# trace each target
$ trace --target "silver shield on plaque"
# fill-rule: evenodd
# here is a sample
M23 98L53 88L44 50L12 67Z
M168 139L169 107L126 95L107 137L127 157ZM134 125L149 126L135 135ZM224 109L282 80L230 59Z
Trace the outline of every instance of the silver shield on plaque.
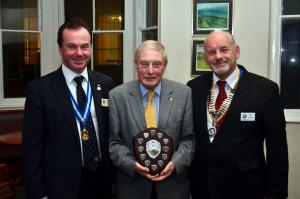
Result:
M152 170L155 171L157 169L157 165L151 165Z
M168 158L167 154L162 154L162 159L165 160Z
M139 153L140 151L141 153L144 149L144 147L142 146L138 146Z
M140 154L140 156L141 160L145 160L146 156L146 154Z
M150 164L150 160L145 160L145 165L147 168Z
M158 160L158 164L159 166L163 166L164 161L162 160Z
M143 138L138 138L137 142L138 140L138 144L140 144L140 146L143 142L144 141Z
M146 144L146 150L147 154L151 157L150 158L154 159L160 154L161 150L161 145L158 141L154 140L149 140Z

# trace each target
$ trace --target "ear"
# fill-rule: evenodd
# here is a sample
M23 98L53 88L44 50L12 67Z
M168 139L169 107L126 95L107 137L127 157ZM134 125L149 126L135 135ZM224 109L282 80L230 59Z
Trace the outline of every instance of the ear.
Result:
M62 47L58 46L58 51L61 57L62 53Z
M163 66L163 74L165 72L167 65L165 63Z
M235 51L236 51L236 59L239 59L240 57L240 48L237 44Z
M207 58L205 53L204 52L203 57L205 62L208 66L208 63Z

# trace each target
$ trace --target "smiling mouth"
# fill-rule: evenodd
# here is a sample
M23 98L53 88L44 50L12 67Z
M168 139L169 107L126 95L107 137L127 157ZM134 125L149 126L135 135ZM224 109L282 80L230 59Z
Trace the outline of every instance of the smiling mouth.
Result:
M86 60L73 60L73 62L78 63L80 64L84 62Z
M221 67L227 64L227 62L217 62L212 64L215 66L220 67Z

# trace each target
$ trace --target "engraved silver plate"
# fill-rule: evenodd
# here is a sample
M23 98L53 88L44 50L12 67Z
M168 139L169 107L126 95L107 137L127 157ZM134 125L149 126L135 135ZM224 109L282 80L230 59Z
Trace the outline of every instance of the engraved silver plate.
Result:
M139 152L143 152L144 148L143 146L138 146L138 148Z
M151 165L152 170L155 171L156 171L158 166L156 165Z
M144 139L142 138L138 138L137 142L138 140L138 144L142 145L141 144L143 143Z
M150 164L150 160L145 160L145 165L147 168Z
M167 154L162 154L162 159L165 160L169 157L168 156Z
M141 160L145 160L146 156L146 154L140 154L140 158Z
M169 147L167 146L163 146L163 150L166 154L169 150Z
M162 160L158 160L158 164L160 167L163 166L164 161Z
M161 133L157 133L157 136L160 140L162 138L163 134Z
M147 154L151 157L150 158L154 159L160 154L161 150L161 145L158 141L154 140L149 140L146 144L146 150Z
M168 144L169 140L170 139L164 138L166 139L163 139L164 144Z
M150 133L152 136L156 134L156 130L155 129L151 129L150 132Z

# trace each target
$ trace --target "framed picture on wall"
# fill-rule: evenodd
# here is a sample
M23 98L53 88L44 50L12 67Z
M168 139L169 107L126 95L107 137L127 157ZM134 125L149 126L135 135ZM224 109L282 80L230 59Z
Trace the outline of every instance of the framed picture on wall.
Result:
M205 62L204 57L204 41L202 40L195 40L193 41L192 54L192 60L191 75L193 76L202 75L210 72L211 71L209 67Z
M231 32L232 28L232 0L194 0L194 4L193 23L193 34L208 34L213 31L216 30L222 30L226 31Z

